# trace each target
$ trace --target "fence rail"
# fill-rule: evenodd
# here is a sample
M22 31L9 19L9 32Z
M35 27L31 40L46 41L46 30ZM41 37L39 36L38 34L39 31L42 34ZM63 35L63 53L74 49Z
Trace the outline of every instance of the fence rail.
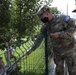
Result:
M34 75L45 75L46 71L45 72L46 68L45 53L44 40L42 43L39 47L39 48L32 52L29 56L25 56L26 52L29 50L32 45L33 45L34 41L31 40L33 39L29 39L26 43L26 41L23 43L19 43L14 46L16 47L8 47L10 48L5 51L1 51L0 53L0 57L2 61L2 63L0 63L1 67L0 65L1 69L0 67L0 75L31 75L29 74ZM2 64L3 63L5 64Z
M44 35L46 36L42 43L39 47L40 48L38 48L29 55L28 56L24 55L29 51L37 37L37 35L39 32L42 26L38 19L37 19L38 17L36 15L37 10L39 6L39 1L33 0L34 1L28 0L1 0L0 3L0 48L1 49L0 52L0 75L48 75L48 63L49 63L48 59L50 59L49 56L50 53L47 48L48 48L47 45L47 35ZM10 43L12 39L14 40L13 45L12 47L12 43ZM1 51L3 50L4 50L5 51ZM45 33L47 34L47 32ZM3 49L5 48L5 50Z

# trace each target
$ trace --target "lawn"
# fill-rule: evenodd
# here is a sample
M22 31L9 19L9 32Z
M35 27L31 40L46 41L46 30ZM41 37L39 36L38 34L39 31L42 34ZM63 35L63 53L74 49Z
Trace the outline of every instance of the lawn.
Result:
M27 52L27 50L29 50L33 43L32 41L30 42L29 40L26 44L25 43L19 47L16 48L16 50L14 51L14 55L16 57L16 60L10 59L10 61L12 64L15 63L16 60L20 59L20 61L17 64L16 66L18 67L14 71L12 70L11 74L10 75L12 75L12 71L14 75L21 75L22 74L22 75L30 75L31 74L31 75L44 75L44 72L45 72L45 50L44 50L44 42L42 42L42 44L34 51L28 56L27 57L21 58L23 54L25 54ZM4 60L5 64L8 64L6 62L3 51L0 51L0 55L3 57L3 60ZM21 59L20 58L21 58Z

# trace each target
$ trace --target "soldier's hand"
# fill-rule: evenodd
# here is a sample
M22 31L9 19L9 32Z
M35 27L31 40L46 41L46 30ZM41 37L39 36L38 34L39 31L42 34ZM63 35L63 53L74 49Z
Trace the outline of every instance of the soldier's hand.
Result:
M54 33L50 33L50 37L55 38L59 38L60 37L60 33L58 32Z

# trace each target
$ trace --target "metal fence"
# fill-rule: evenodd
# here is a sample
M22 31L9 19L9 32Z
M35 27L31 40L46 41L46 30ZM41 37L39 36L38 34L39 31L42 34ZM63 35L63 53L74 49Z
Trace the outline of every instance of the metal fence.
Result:
M47 47L47 34L45 38L39 47L28 56L25 56L26 53L34 43L34 42L31 38L27 39L29 38L26 38L26 41L22 43L23 42L20 42L16 43L16 45L12 47L11 45L8 49L4 50L6 51L1 51L0 54L0 75L48 75L48 61L49 63L48 58L49 60L48 56L51 54L48 54Z
M34 41L31 37L27 38L24 38L25 41L19 41L13 44L15 45L11 46L10 46L3 51L0 50L0 75L48 75L48 68L50 53L49 51L51 50L47 49L48 48L47 39L47 32L46 30L46 34L44 39L40 46L34 51L29 55L27 56L25 55L30 49L34 43ZM13 35L16 35L17 37L18 33L17 32L17 36L16 34L15 27L18 28L19 26L20 23L20 25L23 29L25 32L25 28L28 28L28 30L32 28L33 27L34 29L34 26L29 24L28 22L29 22L29 17L31 20L33 16L33 13L36 16L34 13L36 12L34 12L31 14L31 11L33 11L29 8L28 9L29 15L26 11L27 9L26 5L27 7L26 3L27 4L26 1L24 4L24 0L23 0L18 1L20 2L16 4L15 2L14 4L14 0L1 0L0 7L1 5L0 12L0 21L1 25L0 23L2 30L1 28L1 33L0 33L3 37L4 35L4 39L6 39L5 36L5 33L7 38L10 36L11 39L11 36L9 35L12 35L12 37L16 37ZM25 20L27 20L28 17L28 21L26 21L28 23L25 23ZM24 28L21 26L26 25L24 24L28 25L24 27ZM38 31L39 33L39 29L37 30L36 31L36 35ZM23 35L26 37L30 35L29 34L25 35L27 36ZM17 29L19 33L20 29L19 27L19 31L18 29ZM10 22L6 24L7 21L8 21ZM8 31L7 33L6 35L6 31ZM20 3L22 1L21 5ZM30 16L31 15L32 15L32 17ZM32 4L31 2L30 4ZM36 28L38 28L37 26ZM40 28L42 27L38 27ZM4 29L4 33L3 31ZM21 33L20 35L22 35ZM28 5L29 6L29 3ZM17 6L19 7L16 7ZM15 9L16 8L18 9ZM34 22L35 24L35 21ZM23 34L23 31L22 32ZM2 43L3 45L3 42Z

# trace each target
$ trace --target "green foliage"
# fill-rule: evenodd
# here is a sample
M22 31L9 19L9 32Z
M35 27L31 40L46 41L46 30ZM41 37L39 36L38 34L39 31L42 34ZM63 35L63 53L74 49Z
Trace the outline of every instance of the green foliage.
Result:
M51 9L52 13L57 14L60 12L58 10L57 7L52 7Z
M0 49L4 49L6 46L5 44L7 43L8 45L11 38L16 39L15 43L16 42L18 42L23 38L28 37L32 36L30 37L36 36L39 32L40 28L39 30L35 28L38 28L41 24L42 23L38 20L37 13L36 15L38 8L43 4L39 2L41 1L39 0L0 0ZM46 4L51 3L51 0L45 1L47 0L43 1L43 0L40 2L44 2ZM56 8L54 11L55 12L57 12Z
M35 6L36 6L37 0L31 0L33 1L28 0L24 1L26 0L15 0L14 3L13 9L14 11L12 15L13 15L12 19L13 23L12 24L15 31L17 33L16 38L19 39L25 37L27 34L29 37L29 33L30 35L34 32L34 28L38 23L37 19L36 21L37 18Z
M9 35L6 33L8 33L10 28L9 27L10 15L9 11L9 7L10 3L9 0L0 0L0 48L3 49L4 47L4 43L8 41L7 38Z
M3 48L0 49L6 48L5 47L5 43L9 43L9 40L13 37L14 39L15 37L18 42L20 39L26 37L24 36L29 36L30 35L31 36L35 31L34 27L37 25L38 25L38 21L36 21L37 17L36 15L36 11L35 7L37 2L39 1L35 0L31 0L33 1L27 0L0 0L0 41L1 39L0 45L1 43L0 47L4 46L3 47Z

